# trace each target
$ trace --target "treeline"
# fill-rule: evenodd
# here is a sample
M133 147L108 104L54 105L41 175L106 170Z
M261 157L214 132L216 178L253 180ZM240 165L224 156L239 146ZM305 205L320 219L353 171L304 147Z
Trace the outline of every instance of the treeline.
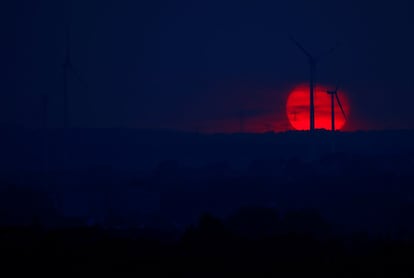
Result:
M336 162L329 160L322 165L330 168L324 173L317 173L312 166L301 160L286 161L283 169L278 170L279 164L263 161L256 161L243 173L233 171L226 163L216 163L203 167L185 167L174 161L166 161L150 174L129 179L122 179L112 175L107 169L72 173L67 181L61 184L63 175L51 172L47 179L37 178L24 178L25 184L14 185L11 179L0 183L0 225L28 225L35 221L41 225L64 226L78 226L97 225L123 228L149 226L181 229L195 222L201 213L208 212L223 218L231 216L238 207L250 206L274 208L283 214L287 211L312 208L317 211L333 225L336 232L346 231L350 232L363 231L396 237L405 238L414 231L414 223L411 218L414 213L414 175L401 175L380 170L366 170L372 163L363 159L357 163L347 162L348 167L341 167L341 172L334 175L330 171ZM357 169L363 167L363 171Z

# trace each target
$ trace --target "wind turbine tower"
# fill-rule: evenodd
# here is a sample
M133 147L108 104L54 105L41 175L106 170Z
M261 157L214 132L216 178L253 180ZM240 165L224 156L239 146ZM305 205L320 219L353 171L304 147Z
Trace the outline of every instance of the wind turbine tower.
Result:
M65 42L65 49L64 58L62 66L63 72L63 129L62 154L62 168L65 173L68 169L67 161L68 149L68 128L70 124L69 89L70 89L69 85L70 77L73 76L85 87L87 87L86 83L74 66L72 60L71 37L71 5L69 5L71 1L64 1L64 14ZM61 189L57 187L56 194L57 194L56 201L59 211L62 201L62 196ZM67 183L66 178L62 182L62 184Z
M69 92L69 79L71 74L86 88L86 83L72 63L71 42L70 30L70 26L71 25L67 24L66 29L66 41L65 56L63 66L62 64L63 70L63 105L64 103L63 112L64 113L63 120L63 124L64 128L69 127L70 120L69 99L68 100Z
M310 89L310 132L314 131L315 127L315 117L314 96L314 90L315 78L316 66L319 61L324 57L333 52L338 46L338 44L330 49L329 51L324 54L317 57L314 56L310 54L310 52L305 49L300 43L291 36L290 38L292 41L305 55L307 57L310 68L309 91Z
M338 96L338 84L335 89L336 90L331 91L327 91L327 92L331 97L331 130L334 131L335 131L335 99L337 103L341 110L343 116L346 120L346 115L342 105Z
M244 131L245 124L245 120L246 116L244 111L242 110L241 112L240 110L239 117L240 133L243 133Z

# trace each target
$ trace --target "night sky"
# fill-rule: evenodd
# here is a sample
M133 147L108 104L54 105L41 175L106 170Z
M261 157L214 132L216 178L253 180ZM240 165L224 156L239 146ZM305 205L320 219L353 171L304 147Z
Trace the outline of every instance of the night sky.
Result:
M128 127L230 132L239 130L241 112L244 116L246 131L262 131L270 126L276 130L290 129L285 110L288 93L297 85L308 82L309 68L305 56L289 41L289 35L293 36L315 55L325 52L339 41L341 46L317 66L317 82L326 86L335 86L338 81L346 93L350 104L350 116L344 130L369 129L414 128L414 73L413 2L408 0L380 1L358 1L354 0L324 1L295 0L283 1L228 1L220 0L198 1L73 0L69 9L64 9L64 1L48 0L14 0L2 1L0 9L1 42L0 47L0 124L4 126L39 127L42 122L42 98L48 97L48 120L51 127L62 126L63 65L65 49L65 15L71 14L72 61L87 83L87 88L72 76L70 80L70 120L73 127Z

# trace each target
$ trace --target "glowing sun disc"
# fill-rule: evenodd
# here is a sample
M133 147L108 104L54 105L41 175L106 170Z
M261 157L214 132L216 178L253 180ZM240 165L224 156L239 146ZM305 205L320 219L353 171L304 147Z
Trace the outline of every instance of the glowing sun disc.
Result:
M286 112L290 123L293 128L297 130L310 130L310 104L309 85L304 84L296 87L291 91L288 97L286 107ZM314 97L315 113L315 129L324 129L331 130L331 97L327 92L329 88L332 90L332 88L319 85L315 87ZM346 120L342 113L338 104L335 99L335 129L338 130L342 129L346 125ZM345 93L338 89L338 96L344 109L346 115L349 116L349 103Z

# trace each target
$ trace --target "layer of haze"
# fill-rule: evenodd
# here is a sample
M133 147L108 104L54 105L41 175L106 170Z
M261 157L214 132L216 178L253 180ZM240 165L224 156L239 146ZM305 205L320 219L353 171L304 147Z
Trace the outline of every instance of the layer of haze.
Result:
M162 128L208 131L237 131L242 128L247 131L282 130L290 128L286 115L285 106L288 93L298 84L306 82L309 71L307 62L303 55L289 40L290 33L315 55L322 53L339 41L342 46L318 65L317 79L322 83L335 85L338 81L348 94L351 109L347 129L414 128L413 87L414 40L411 35L414 23L411 13L413 4L409 0L381 1L312 1L304 0L282 1L195 1L73 0L70 9L72 24L72 62L89 85L85 88L72 76L70 80L70 97L71 125L78 127L117 127ZM42 100L45 94L48 98L48 124L55 127L62 126L62 65L64 57L65 42L63 1L47 0L16 0L2 2L0 10L2 42L0 46L1 75L0 90L0 125L31 127L40 126L43 118Z

